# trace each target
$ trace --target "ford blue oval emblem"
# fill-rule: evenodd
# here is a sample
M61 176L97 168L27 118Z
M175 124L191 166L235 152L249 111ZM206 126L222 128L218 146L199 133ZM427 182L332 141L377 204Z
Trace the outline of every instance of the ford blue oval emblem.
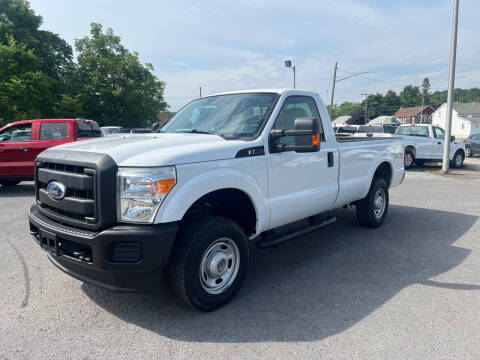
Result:
M61 200L65 197L66 193L66 189L65 185L60 182L55 181L51 181L47 186L47 192L49 197L54 200Z

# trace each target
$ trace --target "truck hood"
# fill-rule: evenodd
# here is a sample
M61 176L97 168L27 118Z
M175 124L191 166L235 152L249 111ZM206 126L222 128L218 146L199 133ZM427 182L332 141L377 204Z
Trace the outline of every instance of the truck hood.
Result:
M48 157L48 153L58 150L69 150L77 152L87 152L108 154L120 166L137 166L148 167L174 165L235 158L238 151L246 147L246 142L241 140L226 140L217 135L180 133L153 133L151 134L135 134L117 135L65 144L48 149L41 154Z

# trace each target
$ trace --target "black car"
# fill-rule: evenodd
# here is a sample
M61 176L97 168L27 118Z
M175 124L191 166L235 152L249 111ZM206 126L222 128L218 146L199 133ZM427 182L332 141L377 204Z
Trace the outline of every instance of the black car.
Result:
M475 135L471 135L466 139L464 140L465 144L466 156L469 157L474 156L472 155L480 154L480 134L473 134Z

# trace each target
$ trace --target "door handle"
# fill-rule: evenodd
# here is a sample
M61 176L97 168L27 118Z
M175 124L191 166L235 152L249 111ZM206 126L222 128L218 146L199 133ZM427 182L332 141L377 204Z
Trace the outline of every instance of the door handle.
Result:
M328 152L327 156L328 160L328 167L333 167L334 165L334 156L333 152Z
M19 149L23 151L27 151L30 149L28 147L24 146Z
M438 145L441 145L441 142L437 142Z

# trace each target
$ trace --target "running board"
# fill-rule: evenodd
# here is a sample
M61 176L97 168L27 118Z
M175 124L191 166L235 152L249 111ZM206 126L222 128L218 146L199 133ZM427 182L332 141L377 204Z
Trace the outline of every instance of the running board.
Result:
M279 245L282 243L287 242L296 238L302 236L319 229L322 229L330 225L336 221L336 216L330 216L317 223L309 224L289 232L275 236L262 237L256 244L258 248L262 249Z

